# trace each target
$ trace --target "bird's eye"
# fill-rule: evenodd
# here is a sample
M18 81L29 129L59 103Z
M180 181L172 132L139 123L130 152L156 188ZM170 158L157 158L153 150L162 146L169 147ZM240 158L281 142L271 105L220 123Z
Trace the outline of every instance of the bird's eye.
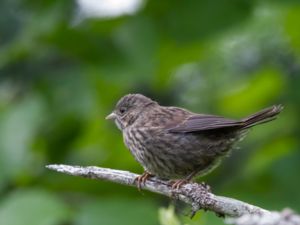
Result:
M121 107L119 110L120 114L124 114L126 112L126 108L125 107Z

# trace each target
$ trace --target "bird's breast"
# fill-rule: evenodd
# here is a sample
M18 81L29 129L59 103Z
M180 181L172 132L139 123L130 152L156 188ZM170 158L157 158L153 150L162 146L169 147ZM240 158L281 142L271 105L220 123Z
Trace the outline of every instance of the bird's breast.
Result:
M147 150L146 146L147 138L148 138L147 134L144 129L130 128L126 128L123 132L123 136L124 142L127 147L138 162L144 166L145 162L145 155Z

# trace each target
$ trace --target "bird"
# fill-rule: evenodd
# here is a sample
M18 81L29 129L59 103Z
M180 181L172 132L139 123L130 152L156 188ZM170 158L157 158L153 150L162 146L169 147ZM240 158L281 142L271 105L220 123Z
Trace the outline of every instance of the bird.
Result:
M124 143L136 160L144 168L144 173L136 178L137 185L139 189L150 177L155 176L162 179L170 180L173 189L178 189L183 185L191 181L195 177L204 176L218 166L222 159L230 153L234 147L236 143L240 141L251 127L274 120L283 109L283 105L274 105L241 119L229 119L218 115L202 114L195 113L183 108L171 106L161 106L155 101L141 94L137 93L124 95L117 103L114 110L105 118L109 120L113 120L118 128L122 131Z

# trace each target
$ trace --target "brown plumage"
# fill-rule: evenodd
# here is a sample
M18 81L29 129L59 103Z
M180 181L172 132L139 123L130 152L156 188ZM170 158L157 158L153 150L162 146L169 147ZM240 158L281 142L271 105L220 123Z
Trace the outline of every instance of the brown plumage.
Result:
M197 114L182 108L161 106L156 102L140 94L128 94L120 99L115 109L106 119L113 119L118 127L123 133L124 142L134 157L143 167L146 173L142 180L147 178L149 174L168 179L183 179L188 180L197 175L202 175L208 172L216 166L222 157L230 152L233 146L243 135L251 127L275 119L282 109L281 105L272 106L240 120L229 119L219 116L203 114Z

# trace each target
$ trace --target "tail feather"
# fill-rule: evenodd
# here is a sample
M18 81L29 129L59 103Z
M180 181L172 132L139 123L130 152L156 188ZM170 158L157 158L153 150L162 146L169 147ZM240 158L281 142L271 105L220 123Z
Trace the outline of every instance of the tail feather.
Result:
M243 119L242 121L244 124L243 128L249 128L256 125L268 122L277 118L275 117L283 110L283 106L281 105L274 105L274 106L264 109Z

